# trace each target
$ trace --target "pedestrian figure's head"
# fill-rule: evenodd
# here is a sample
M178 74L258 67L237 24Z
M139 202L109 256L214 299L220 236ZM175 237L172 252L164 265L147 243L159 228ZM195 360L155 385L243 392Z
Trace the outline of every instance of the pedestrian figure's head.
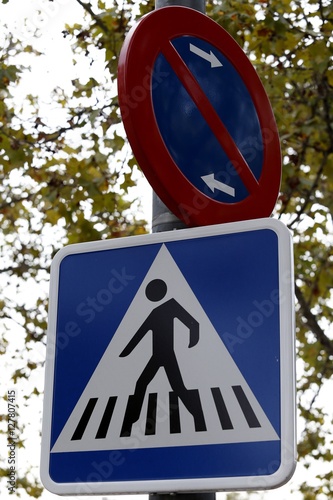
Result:
M167 292L167 286L165 282L163 280L159 279L155 279L148 283L146 287L146 297L151 301L155 302L159 301L164 298Z

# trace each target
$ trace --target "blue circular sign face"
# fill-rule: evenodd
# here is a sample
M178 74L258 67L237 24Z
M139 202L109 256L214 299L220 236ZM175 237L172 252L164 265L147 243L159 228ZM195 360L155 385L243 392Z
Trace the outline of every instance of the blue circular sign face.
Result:
M270 216L278 196L281 177L281 158L279 137L269 100L253 66L237 43L216 23L203 14L185 7L165 7L143 17L127 36L120 55L118 73L119 101L124 125L136 159L156 193L174 214L190 226L215 224Z
M164 56L160 54L155 62L154 71L155 76L168 73L168 77L152 89L153 105L157 123L163 139L174 161L187 179L200 191L214 200L226 203L234 203L244 200L250 193L229 157L223 146L223 131L207 121ZM171 40L173 45L197 81L208 100L229 132L233 140L258 182L259 181L263 165L263 140L258 116L250 94L239 74L227 58L211 44L197 37L184 36ZM210 181L213 172L218 189L211 189L210 185L214 186L214 181Z

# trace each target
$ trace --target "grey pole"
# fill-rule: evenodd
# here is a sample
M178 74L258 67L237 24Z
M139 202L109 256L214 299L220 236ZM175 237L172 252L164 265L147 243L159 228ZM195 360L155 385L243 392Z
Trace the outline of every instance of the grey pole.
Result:
M168 6L182 6L191 8L199 11L203 13L205 13L205 0L155 0L155 9L156 9Z
M152 232L159 232L187 228L186 224L175 216L165 205L157 195L153 191L152 208ZM205 0L155 0L155 9L157 9L168 6L182 6L191 8L199 11L205 14Z
M152 231L157 232L168 231L177 229L186 228L186 225L173 214L164 204L157 195L153 191L153 203L152 226ZM171 494L149 494L149 500L215 500L216 496L214 492L190 493L179 493L175 492ZM157 9L168 6L182 6L192 8L205 14L205 0L155 0L155 8Z
M215 496L216 496L214 492L209 493L205 492L206 493L201 493L167 494L153 494L149 495L149 500L215 500Z

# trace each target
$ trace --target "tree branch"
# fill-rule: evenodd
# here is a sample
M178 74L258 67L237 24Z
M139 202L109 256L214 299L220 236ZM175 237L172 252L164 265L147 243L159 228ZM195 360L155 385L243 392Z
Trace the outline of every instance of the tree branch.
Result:
M305 299L303 294L300 288L295 284L295 290L296 296L302 311L303 316L306 320L308 326L317 339L320 344L324 347L328 354L328 355L333 356L333 342L327 336L318 323L314 314L312 313L308 303Z
M314 194L319 184L324 168L325 168L328 156L328 153L325 152L322 160L321 165L320 165L313 183L311 187L308 191L306 197L305 195L304 201L299 209L295 214L296 216L288 226L291 230L295 224L299 222L301 217L305 212L307 207L311 200L311 198Z
M76 0L86 12L88 12L92 18L96 23L104 32L104 33L108 33L109 32L108 28L94 12L91 7L90 3L83 2L82 0Z

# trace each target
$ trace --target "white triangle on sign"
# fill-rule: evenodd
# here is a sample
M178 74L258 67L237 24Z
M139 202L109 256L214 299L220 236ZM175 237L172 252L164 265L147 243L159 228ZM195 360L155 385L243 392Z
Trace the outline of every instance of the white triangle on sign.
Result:
M129 449L268 441L277 441L279 437L190 287L166 247L163 244L125 315L62 430L52 449L52 453L121 449ZM170 299L175 299L199 324L199 342L189 348L189 328L178 319L174 319L174 350L183 381L187 390L198 391L205 423L205 429L196 430L193 416L180 400L178 405L179 428L171 432L169 394L172 390L164 368L160 368L147 387L139 419L133 423L130 435L121 437L121 433L129 397L134 394L136 382L152 356L152 330L148 331L130 354L124 357L120 355L138 329L156 307ZM147 284L156 279L163 280L167 286L167 294L159 303L148 300L145 293ZM153 393L157 399L152 432L147 432L149 398ZM97 438L104 414L104 431ZM111 400L112 412L106 409ZM221 411L225 420L222 426ZM82 429L78 432L79 422Z

